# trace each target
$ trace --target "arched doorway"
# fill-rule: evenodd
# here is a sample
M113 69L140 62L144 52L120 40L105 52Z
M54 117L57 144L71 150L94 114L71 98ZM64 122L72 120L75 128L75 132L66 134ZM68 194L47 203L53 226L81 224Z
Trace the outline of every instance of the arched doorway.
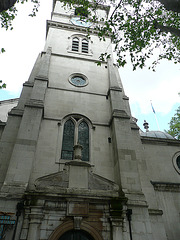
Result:
M68 238L70 237L65 235L67 233L77 232L83 233L79 236L83 238L80 238L80 240L103 240L102 236L101 235L94 226L92 226L85 221L82 221L80 228L81 229L74 229L74 221L70 220L71 221L67 221L57 227L50 235L48 240L77 240L75 239L77 238L73 239L73 234L69 236L72 238ZM84 235L85 233L85 237Z
M88 233L84 231L80 230L71 230L66 232L58 239L61 240L94 240L94 238Z

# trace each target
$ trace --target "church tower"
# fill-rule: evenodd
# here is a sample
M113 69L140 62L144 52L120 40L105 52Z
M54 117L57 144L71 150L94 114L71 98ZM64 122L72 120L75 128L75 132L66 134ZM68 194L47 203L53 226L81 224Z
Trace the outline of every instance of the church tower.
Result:
M17 106L10 111L7 123L1 137L0 148L1 156L0 173L0 219L1 223L0 234L0 239L29 240L121 240L167 239L165 228L162 222L162 213L157 200L152 200L156 195L145 165L146 154L152 155L147 145L149 136L140 137L138 126L131 115L128 98L125 94L118 71L112 59L102 62L101 67L96 64L101 53L105 51L112 55L110 36L106 36L106 41L100 41L97 32L92 24L80 16L87 17L86 12L80 5L74 8L65 7L58 1L54 0L53 6L52 19L47 22L47 38L44 50L38 57L28 81L24 83L22 92ZM107 18L109 9L107 6L99 5L97 11L98 18ZM180 145L178 141L171 139L172 150L168 150L169 155L175 153ZM158 219L158 224L162 233L158 236L156 226L153 222L152 215ZM146 146L142 145L142 137ZM174 173L174 183L177 178Z

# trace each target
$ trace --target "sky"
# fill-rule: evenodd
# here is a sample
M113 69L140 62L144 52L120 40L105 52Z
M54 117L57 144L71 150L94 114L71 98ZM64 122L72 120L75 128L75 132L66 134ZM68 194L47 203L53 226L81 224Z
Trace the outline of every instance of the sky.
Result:
M44 48L46 32L46 20L51 18L52 0L41 1L41 5L36 17L33 18L28 16L33 6L31 3L19 4L19 11L17 16L13 23L13 31L2 29L0 29L0 48L5 48L6 52L0 55L0 79L7 84L6 90L0 90L0 101L19 97L22 88L22 84L27 81L36 59L38 55ZM126 94L130 100L130 104L133 117L138 119L137 125L143 130L143 123L145 119L149 124L149 130L159 130L163 131L168 128L168 124L171 118L180 104L180 96L178 96L178 92L180 92L180 64L173 64L172 62L163 60L157 67L155 73L147 69L132 71L131 65L128 65L123 68L119 69L121 78ZM150 101L151 100L156 113L156 117L152 110Z

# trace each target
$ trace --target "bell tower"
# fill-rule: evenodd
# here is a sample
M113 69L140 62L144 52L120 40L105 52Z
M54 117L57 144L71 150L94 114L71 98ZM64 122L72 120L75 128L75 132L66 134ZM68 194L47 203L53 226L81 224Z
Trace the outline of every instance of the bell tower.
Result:
M98 32L93 24L87 21L88 14L92 14L80 6L72 8L63 5L60 1L54 0L51 20L47 22L47 37L44 49L38 56L29 79L23 85L23 89L17 106L11 110L0 140L0 212L0 239L27 240L63 240L67 239L102 240L132 240L132 231L134 240L157 239L156 226L150 223L150 215L156 215L161 223L161 213L158 209L158 200L151 201L155 194L150 182L149 172L145 166L145 156L149 160L152 154L151 148L146 147L148 142L152 143L147 136L141 137L139 133L139 128L131 115L128 98L125 94L117 67L113 64L111 44L111 37L107 35L104 40L99 41ZM96 12L99 19L108 17L109 7L98 4ZM100 66L96 65L100 55L103 51L111 54L111 58L102 62ZM161 240L166 239L164 225L161 224ZM147 198L152 209L148 210ZM11 223L12 228L4 227ZM171 149L174 155L175 147ZM104 22L99 21L100 26Z
M97 32L92 23L87 21L87 13L82 6L75 8L64 7L59 1L54 1L52 19L47 22L47 38L44 50L38 57L28 80L24 85L17 107L11 110L7 124L1 139L4 151L8 150L7 154L3 154L1 168L1 190L2 202L6 207L7 212L14 212L17 203L23 206L24 215L19 213L20 219L13 233L16 239L26 239L30 240L47 239L57 240L80 236L84 239L100 240L113 238L114 240L118 238L126 239L125 226L126 204L129 191L133 191L135 196L141 192L136 162L136 156L133 144L132 130L137 133L138 128L132 120L127 97L124 92L120 77L112 59L102 62L101 67L97 65L98 57L105 51L112 56L110 36L106 36L105 41L100 41ZM98 18L107 18L109 8L100 4L97 9ZM123 160L132 165L127 175ZM10 134L13 141L9 140Z

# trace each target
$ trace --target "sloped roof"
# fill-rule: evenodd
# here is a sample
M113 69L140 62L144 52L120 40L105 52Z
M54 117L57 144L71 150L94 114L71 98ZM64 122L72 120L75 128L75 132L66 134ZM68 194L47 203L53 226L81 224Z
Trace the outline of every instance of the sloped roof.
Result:
M145 137L155 138L170 139L176 139L169 134L161 131L153 131L143 132L141 129L140 132L140 136Z

